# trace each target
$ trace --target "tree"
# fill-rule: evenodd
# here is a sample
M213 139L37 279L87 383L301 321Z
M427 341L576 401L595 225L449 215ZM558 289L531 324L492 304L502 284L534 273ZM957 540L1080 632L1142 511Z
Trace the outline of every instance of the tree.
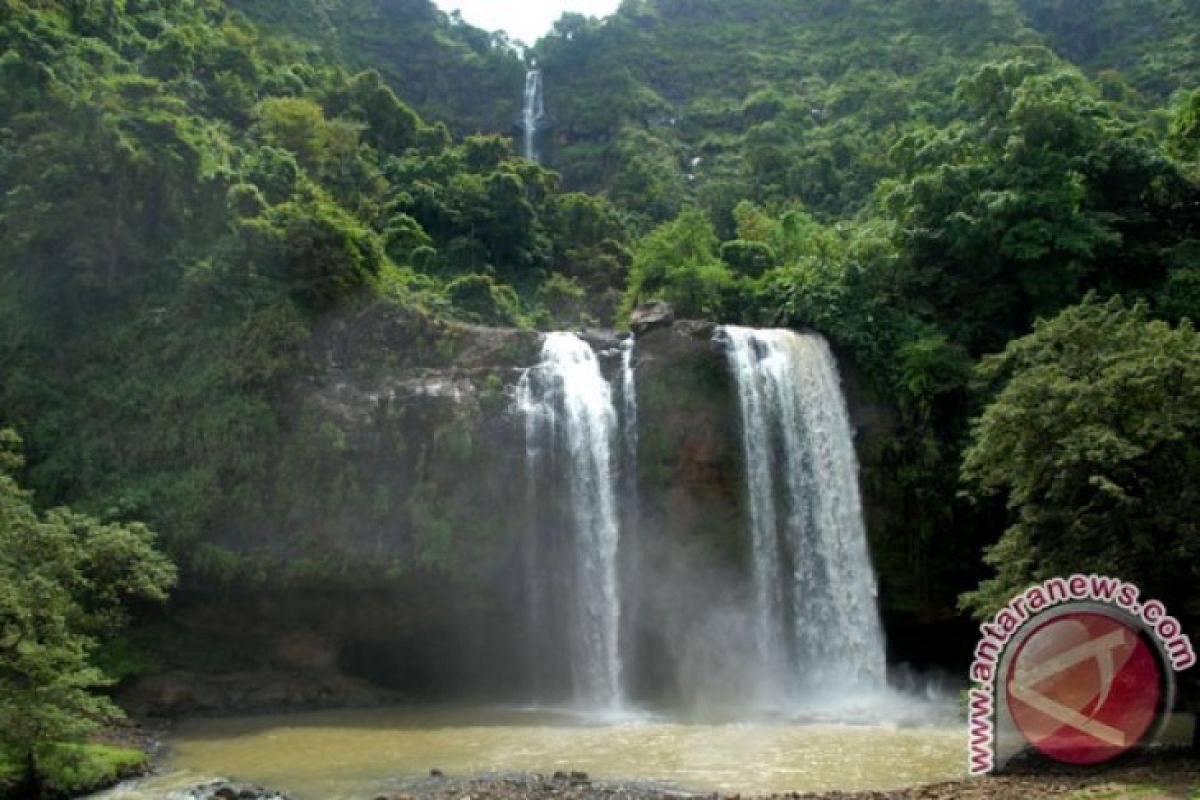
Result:
M448 300L458 311L472 321L494 325L515 325L520 322L519 301L511 287L496 282L491 276L473 274L460 277L452 281L446 286L445 293Z
M960 80L956 96L970 114L939 131L914 129L900 138L891 155L905 178L884 185L883 203L897 223L898 245L924 285L920 293L933 307L947 329L975 355L995 351L1014 335L1024 334L1034 319L1054 314L1089 291L1143 296L1164 278L1178 244L1196 236L1192 211L1195 189L1174 162L1145 140L1145 133L1122 119L1122 109L1101 99L1095 87L1077 72L1020 58L984 66Z
M1152 319L1142 303L1129 308L1117 297L1104 303L1090 296L981 363L980 377L1002 388L974 425L972 440L966 452L962 473L977 495L998 494L1006 497L1012 523L985 559L998 573L962 598L962 605L980 615L996 609L1029 583L1056 575L1095 571L1138 582L1143 590L1185 613L1200 614L1195 587L1200 577L1200 374L1200 336L1186 320L1177 327Z
M140 524L108 524L61 507L40 514L33 506L31 494L21 489L12 475L22 464L16 433L0 430L0 746L14 761L25 765L24 791L34 798L42 795L42 762L50 747L85 737L104 722L121 716L118 707L95 691L110 682L88 659L100 635L111 632L125 622L124 603L136 599L162 601L175 579L175 567L154 548L154 534Z
M671 303L680 315L710 318L720 317L726 294L733 291L735 280L718 256L718 241L714 228L703 212L697 209L687 209L669 222L662 224L644 238L635 253L626 300L627 307L652 298L664 299Z
M263 216L243 221L238 231L241 247L231 259L230 270L243 269L248 261L258 273L278 281L296 300L314 312L326 311L368 286L376 277L385 258L381 239L335 203L319 197L307 202L288 202L269 208Z
M1181 158L1193 161L1200 157L1200 88L1187 92L1181 92L1175 103L1169 133L1169 143L1172 148Z
M778 264L778 257L773 249L766 243L739 239L723 243L720 249L721 260L739 273L753 277L759 277L769 268Z
M69 329L116 298L148 290L161 281L175 254L194 237L200 241L219 234L224 187L216 175L221 137L214 128L191 117L180 99L169 95L160 82L141 77L108 76L94 80L73 96L70 107L56 108L20 133L10 162L0 175L7 188L0 202L0 259L24 280L34 302Z
M376 71L371 70L356 75L348 81L345 87L334 93L332 100L334 114L344 113L364 123L363 139L383 151L396 153L401 152L415 144L422 122L414 111L397 98L395 94Z
M328 157L332 135L330 124L320 106L311 100L293 97L274 97L263 101L258 108L258 116L261 135L266 144L284 149L294 154L299 162L309 169L319 168Z

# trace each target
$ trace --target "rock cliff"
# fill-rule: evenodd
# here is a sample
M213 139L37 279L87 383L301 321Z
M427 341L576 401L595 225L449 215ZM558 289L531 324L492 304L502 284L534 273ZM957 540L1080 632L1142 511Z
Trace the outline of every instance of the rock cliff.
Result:
M231 585L195 584L182 587L171 613L176 624L254 653L248 661L266 676L284 670L318 676L349 676L421 696L509 695L520 690L519 617L522 533L534 508L527 508L523 423L513 407L514 389L524 371L538 362L542 338L537 332L456 325L378 304L326 324L314 339L305 376L284 396L289 423L277 455L276 482L259 518L231 520L214 546L243 564L261 565L264 582L240 578ZM623 487L623 637L639 667L629 678L632 695L670 697L688 676L664 665L704 663L705 630L738 622L720 616L744 592L748 555L736 393L713 323L675 319L668 309L651 309L638 317L635 359L639 416L636 485ZM891 412L873 400L851 363L840 364L861 454L869 451L891 432ZM619 369L618 338L609 332L584 332L607 373ZM295 692L299 703L342 702L341 692L318 687L344 685L318 677ZM865 481L868 526L894 524ZM144 705L171 705L151 693ZM238 697L255 697L242 680ZM221 705L209 695L205 707Z

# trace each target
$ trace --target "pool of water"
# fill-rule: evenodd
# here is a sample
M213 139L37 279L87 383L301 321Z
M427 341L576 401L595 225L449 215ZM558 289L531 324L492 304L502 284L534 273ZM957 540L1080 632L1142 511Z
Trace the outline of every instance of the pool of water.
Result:
M436 767L452 778L524 772L585 771L595 780L655 783L688 790L757 793L796 791L884 789L963 776L965 734L954 722L925 720L898 725L862 721L850 723L822 719L703 723L647 714L597 716L552 710L411 707L197 720L184 723L174 733L164 775L97 796L109 800L169 797L172 789L216 776L266 785L302 800L363 800L381 792L409 789Z

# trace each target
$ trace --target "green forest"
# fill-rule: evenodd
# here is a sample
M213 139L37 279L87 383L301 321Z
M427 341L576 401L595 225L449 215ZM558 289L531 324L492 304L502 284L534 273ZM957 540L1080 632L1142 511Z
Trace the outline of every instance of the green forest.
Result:
M628 0L608 19L569 14L528 48L414 0L0 0L0 722L0 775L40 774L118 712L105 688L175 666L173 657L225 646L175 619L166 592L230 597L348 581L395 589L470 582L485 548L436 463L481 464L480 420L438 422L431 449L398 451L414 473L404 501L390 501L335 459L365 445L309 415L294 389L314 381L328 334L381 307L410 321L411 339L387 342L387 359L429 366L465 356L452 331L626 329L637 306L661 299L682 319L822 332L894 423L859 452L864 489L888 509L868 527L885 610L915 621L984 619L1034 580L1090 571L1134 581L1200 635L1200 228L1200 1L1184 0ZM328 552L310 519L289 510L372 506L383 519L397 502L423 538L414 551L369 564ZM535 65L545 78L546 123L540 164L520 157L522 85ZM80 765L49 769L69 791Z

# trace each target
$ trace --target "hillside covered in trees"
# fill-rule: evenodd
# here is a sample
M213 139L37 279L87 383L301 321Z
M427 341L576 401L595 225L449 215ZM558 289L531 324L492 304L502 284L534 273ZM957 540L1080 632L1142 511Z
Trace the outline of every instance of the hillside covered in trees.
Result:
M524 49L419 0L0 0L0 425L25 441L19 480L45 508L67 504L105 524L146 523L179 566L181 590L222 592L346 579L348 562L330 557L313 520L333 507L399 515L424 538L372 578L396 583L445 575L467 580L485 549L467 530L490 512L456 501L450 478L486 456L481 431L439 418L430 448L350 434L320 420L304 390L328 371L359 377L375 368L329 339L361 328L376 361L440 369L464 357L483 370L529 345L511 330L480 356L464 339L484 326L529 331L626 326L637 304L665 299L681 319L820 330L861 375L863 391L891 422L858 453L872 503L870 537L886 611L914 626L989 611L1030 580L1065 570L1115 572L1169 602L1193 628L1200 623L1200 341L1191 322L1200 316L1200 2L1178 0L626 0L610 19L565 15L548 36ZM541 165L518 157L519 116L526 69L543 71L547 111ZM338 455L386 446L412 470L398 506ZM115 672L149 672L141 647L169 649L153 637L109 659ZM472 374L484 410L500 403L500 379ZM359 323L376 313L407 319L402 337Z

